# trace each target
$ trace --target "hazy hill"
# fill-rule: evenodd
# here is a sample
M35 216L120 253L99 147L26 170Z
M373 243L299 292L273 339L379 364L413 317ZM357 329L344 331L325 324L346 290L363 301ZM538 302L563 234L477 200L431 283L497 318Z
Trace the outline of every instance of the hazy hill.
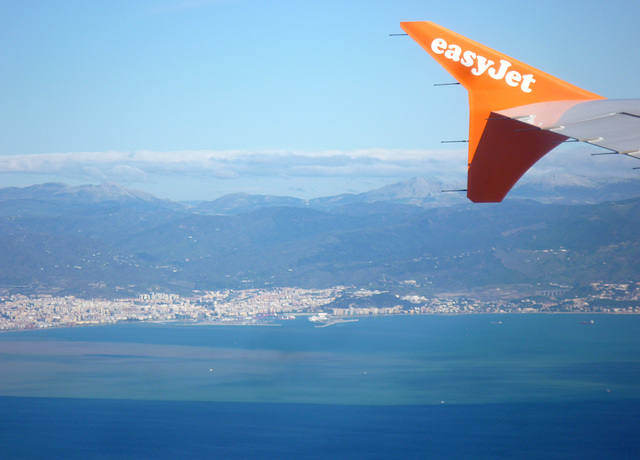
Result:
M21 188L15 187L0 189L0 215L49 215L68 214L70 209L77 213L84 209L90 212L108 207L126 205L131 207L140 206L147 208L160 208L172 210L183 210L184 206L175 202L159 199L148 193L127 189L114 184L71 186L59 183L48 183Z
M59 184L0 190L0 288L10 292L56 292L87 296L133 294L151 289L182 292L194 289L257 287L276 285L319 287L341 284L361 286L385 286L411 279L435 292L494 284L562 282L576 286L597 280L622 281L640 279L640 199L574 206L510 199L501 204L481 205L466 204L434 208L392 202L428 197L431 192L417 181L336 200L322 211L309 206L260 206L249 212L240 212L236 206L232 215L209 215L145 195L116 188L107 194L102 187L67 188ZM249 209L251 200L245 195L244 206Z
M464 188L465 184L448 184L424 178L413 178L408 180L358 194L348 194L304 200L298 198L268 195L251 195L240 193L226 195L216 200L201 203L191 209L202 214L236 214L249 212L261 208L281 206L309 208L333 212L344 206L378 203L402 204L430 208L450 207L469 203L464 192L442 192ZM566 175L551 175L536 179L527 180L516 186L505 201L524 199L537 201L550 204L591 204L640 197L640 179L618 179L588 178Z
M244 193L234 193L222 197L216 200L204 202L192 207L192 211L202 214L235 214L244 213L267 207L283 206L296 207L308 207L308 202L301 199L290 197L284 197L269 195L251 195Z
M40 185L35 185L23 188L13 187L0 189L0 201L5 202L15 200L35 200L51 202L80 203L125 202L129 203L136 202L144 202L161 206L176 207L176 203L159 199L148 193L124 188L112 183L97 185L70 186L62 183L47 183Z
M565 174L557 174L524 180L513 189L509 196L515 199L532 199L546 203L573 204L593 204L608 201L614 201L627 199L640 196L640 179L604 178L574 176Z

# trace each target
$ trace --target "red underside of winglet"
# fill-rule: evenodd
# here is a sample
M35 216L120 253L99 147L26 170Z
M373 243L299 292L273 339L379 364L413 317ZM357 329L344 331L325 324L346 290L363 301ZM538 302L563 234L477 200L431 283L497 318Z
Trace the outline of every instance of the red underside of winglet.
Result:
M469 166L468 174L467 195L470 200L477 203L502 201L509 191L529 168L547 153L568 138L564 136L550 131L539 130L530 125L492 112L481 137L472 162Z

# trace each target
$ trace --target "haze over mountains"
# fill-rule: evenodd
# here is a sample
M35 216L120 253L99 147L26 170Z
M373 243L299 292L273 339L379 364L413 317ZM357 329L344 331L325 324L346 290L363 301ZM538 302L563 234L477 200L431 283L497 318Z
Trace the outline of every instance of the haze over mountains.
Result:
M577 288L592 281L625 281L639 278L640 270L640 197L615 202L602 200L640 196L638 180L608 184L564 179L546 184L521 185L503 204L472 205L459 193L441 193L443 185L418 178L359 194L305 200L289 197L229 195L214 201L185 205L112 185L70 187L63 184L46 184L29 187L0 189L0 289L9 292L70 294L84 297L130 295L153 290L184 293L194 289L241 288L279 286L320 287L346 285L382 287L412 281L434 292L516 283L563 283ZM554 204L516 198L537 195ZM569 205L558 203L575 202L577 197L594 204Z
M443 193L443 190L455 190L460 188L460 184L449 184L422 178L413 178L406 181L385 186L381 188L358 194L349 194L305 200L289 197L266 195L251 195L240 193L226 195L216 200L205 202L193 208L195 212L215 214L236 214L264 207L284 206L308 208L331 211L343 206L364 203L382 203L405 204L429 208L445 207L468 203L464 193L456 192ZM539 179L524 181L511 192L508 199L530 199L546 203L571 204L591 204L625 199L640 196L640 180L615 178L589 178L567 175L553 175Z

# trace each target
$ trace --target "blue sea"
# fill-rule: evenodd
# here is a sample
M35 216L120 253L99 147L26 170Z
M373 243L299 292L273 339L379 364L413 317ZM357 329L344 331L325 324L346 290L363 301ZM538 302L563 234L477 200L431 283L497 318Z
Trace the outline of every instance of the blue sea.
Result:
M640 454L640 315L466 315L462 316L414 316L366 318L319 329L303 318L273 326L219 326L184 324L134 324L0 333L0 459L277 458L281 459L314 458L551 458L564 459L637 458Z

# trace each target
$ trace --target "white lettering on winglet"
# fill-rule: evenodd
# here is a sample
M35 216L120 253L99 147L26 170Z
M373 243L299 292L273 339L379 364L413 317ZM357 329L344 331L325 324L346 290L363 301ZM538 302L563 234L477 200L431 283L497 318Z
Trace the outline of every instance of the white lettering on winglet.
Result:
M531 85L536 82L532 74L523 75L519 72L515 70L510 70L512 63L502 58L498 64L491 60L470 50L463 51L460 46L453 44L449 44L442 38L435 38L431 44L431 50L436 54L444 55L445 58L457 62L466 67L471 67L471 73L475 76L480 76L486 73L490 77L497 80L504 80L506 84L514 88L519 86L522 91L526 93L532 92Z

